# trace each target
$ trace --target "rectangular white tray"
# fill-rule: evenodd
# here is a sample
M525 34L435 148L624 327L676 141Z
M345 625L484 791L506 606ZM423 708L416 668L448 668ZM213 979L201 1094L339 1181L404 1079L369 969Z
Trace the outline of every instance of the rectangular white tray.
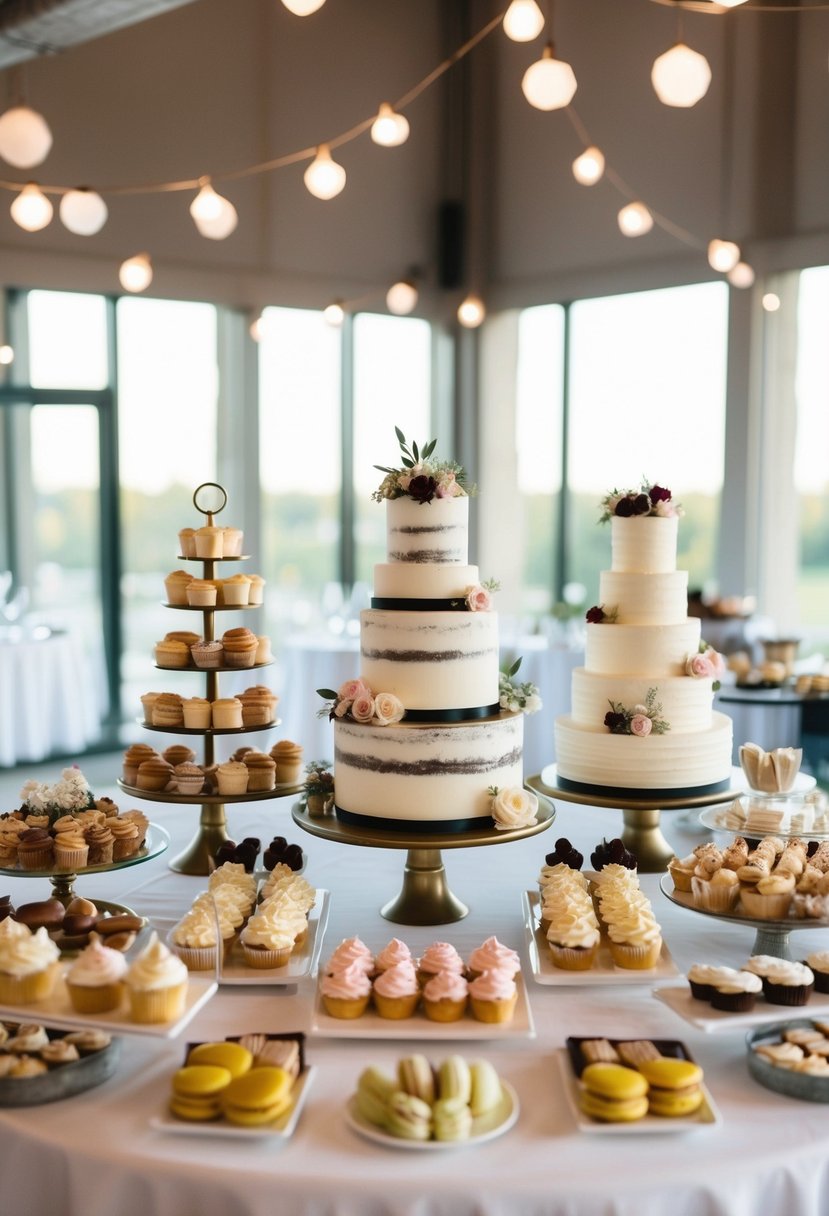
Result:
M721 1124L722 1117L706 1086L702 1086L704 1096L702 1105L693 1115L681 1118L665 1118L647 1114L640 1120L624 1123L607 1123L591 1119L582 1112L579 1103L580 1084L572 1069L568 1051L560 1047L555 1053L563 1083L567 1104L579 1130L589 1134L617 1136L636 1136L655 1134L686 1134Z
M245 965L238 942L234 945L229 961L223 962L218 981L222 986L231 985L245 986L282 985L293 984L316 969L329 912L329 891L317 888L315 904L309 914L306 940L283 967L261 970Z
M235 1125L222 1119L208 1122L192 1122L177 1119L166 1109L162 1114L151 1117L150 1126L166 1134L245 1140L272 1138L287 1140L293 1133L304 1105L307 1094L317 1069L313 1066L305 1069L296 1082L293 1106L272 1124L253 1127Z
M631 985L652 984L656 981L673 979L680 973L664 941L660 957L655 968L641 971L619 967L613 962L607 942L603 937L592 969L585 971L569 971L555 966L551 958L544 933L539 926L540 896L536 890L522 891L522 910L526 945L533 977L538 984L564 987L573 986Z
M691 994L688 983L678 986L668 986L655 989L653 995L686 1021L697 1028L712 1034L734 1032L787 1018L821 1016L829 1016L829 995L813 993L804 1006L788 1006L771 1004L760 995L752 1012L732 1012L716 1010L705 1001L696 1000Z
M494 1024L477 1021L469 1011L455 1022L443 1023L432 1021L419 1009L411 1017L398 1020L383 1018L370 1006L364 1014L354 1019L338 1019L327 1014L322 1003L318 982L310 1029L312 1035L336 1038L400 1040L410 1039L460 1041L516 1039L534 1038L536 1033L523 979L520 974L515 977L518 993L518 998L512 1021L502 1024Z
M121 1034L125 1033L170 1039L176 1038L217 990L215 977L205 978L190 972L184 1010L181 1016L173 1022L146 1024L130 1021L129 1006L126 999L117 1010L94 1014L79 1014L73 1008L63 977L59 978L51 996L47 999L22 1005L0 1005L0 1018L18 1021L24 1018L29 1021L38 1021L50 1026L69 1029L85 1029L93 1026L109 1032Z

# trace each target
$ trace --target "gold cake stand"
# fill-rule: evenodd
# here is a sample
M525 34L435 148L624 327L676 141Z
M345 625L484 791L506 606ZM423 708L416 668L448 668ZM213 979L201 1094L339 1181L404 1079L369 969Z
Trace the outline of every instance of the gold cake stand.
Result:
M506 843L538 834L551 826L555 818L555 806L542 793L535 822L527 827L502 831L489 827L451 834L408 833L381 829L370 829L343 824L332 815L312 818L299 802L292 807L292 818L299 827L313 835L342 844L379 848L408 850L402 887L398 895L379 910L384 918L395 923L413 926L425 926L454 923L464 918L470 910L450 890L441 854L442 849L478 847Z
M551 764L543 769L541 774L526 779L527 786L539 794L582 805L622 810L624 827L621 836L623 843L637 856L639 871L649 873L663 872L675 851L661 832L661 815L663 811L686 810L732 801L742 790L744 779L740 768L732 769L729 787L717 793L673 798L631 798L622 788L610 795L569 790L558 785L557 765Z

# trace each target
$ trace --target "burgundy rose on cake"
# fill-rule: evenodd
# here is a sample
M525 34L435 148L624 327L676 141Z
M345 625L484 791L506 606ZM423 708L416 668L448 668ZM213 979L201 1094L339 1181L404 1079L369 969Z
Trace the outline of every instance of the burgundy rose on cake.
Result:
M538 799L535 794L520 787L512 787L501 790L493 785L487 791L491 797L491 811L495 828L499 830L509 830L529 826L535 823L538 809Z
M601 500L602 513L599 522L604 524L615 515L625 518L640 516L651 516L668 517L683 514L681 505L674 502L670 490L655 483L651 483L643 478L642 484L638 488L623 490L614 489Z
M611 708L604 718L604 724L611 733L635 736L641 738L645 738L652 734L662 734L669 730L670 726L662 717L662 705L656 701L657 688L653 687L648 690L644 704L637 704L630 709L617 702L609 701Z
M601 624L611 624L616 623L618 616L618 608L615 606L608 608L603 605L597 605L588 609L585 615L586 623Z
M374 500L380 502L386 499L393 499L406 495L420 503L429 503L435 498L447 498L472 495L475 488L465 486L465 472L462 466L452 461L439 461L431 459L437 442L434 438L421 447L416 443L409 444L400 428L394 427L402 455L401 468L374 465L385 475L379 487L371 494Z
M315 690L327 702L318 713L318 717L327 716L331 719L337 718L342 719L347 718L358 723L385 726L399 722L405 716L405 709L397 696L387 692L374 693L362 679L354 679L345 682L338 691L323 689Z

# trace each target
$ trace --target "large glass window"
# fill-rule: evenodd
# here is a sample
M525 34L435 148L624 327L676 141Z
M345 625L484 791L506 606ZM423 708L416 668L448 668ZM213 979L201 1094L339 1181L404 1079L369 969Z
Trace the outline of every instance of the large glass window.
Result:
M827 342L827 318L829 314L829 267L819 267L801 272L798 293L796 385L797 417L794 480L799 510L799 539L800 561L797 598L801 634L811 650L818 648L829 656L829 465L829 346Z
M54 388L101 389L109 384L105 303L103 296L38 290L28 293L29 361L29 378L32 385L39 388Z

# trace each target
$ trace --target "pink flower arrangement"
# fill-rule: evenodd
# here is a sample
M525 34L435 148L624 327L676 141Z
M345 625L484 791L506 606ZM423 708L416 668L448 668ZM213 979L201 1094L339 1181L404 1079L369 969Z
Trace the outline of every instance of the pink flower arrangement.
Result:
M639 713L635 713L630 720L630 733L639 737L646 737L652 733L653 728L653 724L651 720L647 715Z
M698 652L687 657L685 668L686 674L695 678L711 678L714 682L712 686L715 691L720 687L719 681L725 669L725 662L721 655L707 643L702 641Z
M610 701L610 710L605 715L604 724L610 732L616 734L633 735L643 739L653 734L662 734L671 729L669 723L662 718L662 705L656 701L657 688L653 687L648 690L644 704L637 704L630 710L620 703Z
M466 599L467 608L472 612L487 612L491 610L492 602L489 590L481 584L477 584L467 588Z
M615 515L621 517L648 516L669 517L682 514L681 505L673 502L672 491L655 483L644 481L640 487L630 490L612 490L602 500L600 522L605 522Z
M354 679L345 682L338 691L327 689L317 689L318 695L324 698L326 703L321 709L318 716L327 716L331 719L349 719L357 723L385 726L399 722L405 715L405 710L400 700L394 693L382 692L375 695L362 679Z

